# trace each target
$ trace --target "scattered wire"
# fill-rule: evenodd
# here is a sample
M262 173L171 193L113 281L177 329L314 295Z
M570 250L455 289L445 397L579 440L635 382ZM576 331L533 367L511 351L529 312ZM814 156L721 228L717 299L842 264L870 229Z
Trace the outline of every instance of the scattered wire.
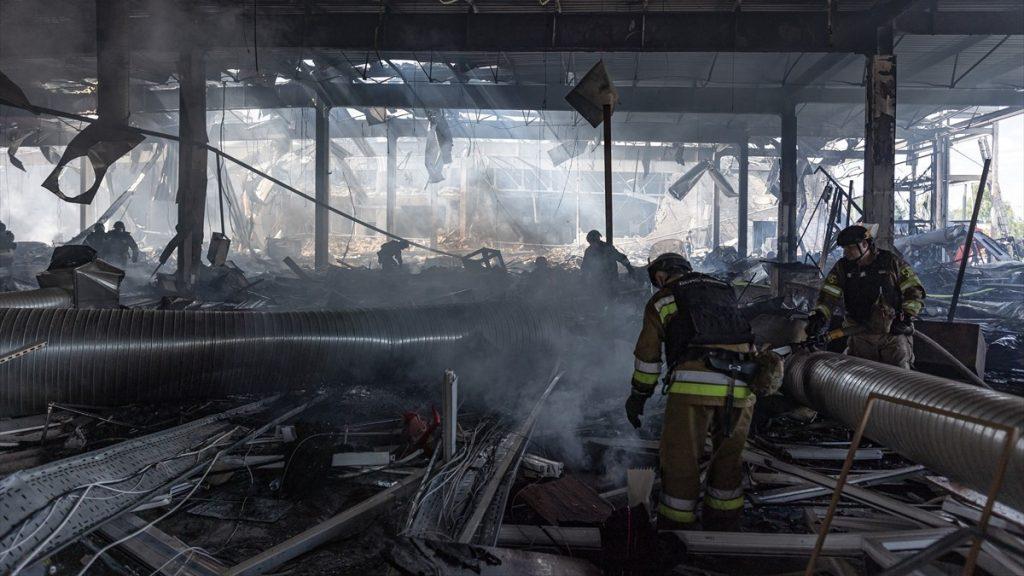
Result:
M185 496L182 500L168 511L139 529L123 537L108 544L93 554L77 576L84 576L94 562L108 550L129 540L140 534L176 512L198 489L202 485L219 458L226 451L222 450L216 453L210 462L203 474L192 489ZM16 575L16 572L11 575Z

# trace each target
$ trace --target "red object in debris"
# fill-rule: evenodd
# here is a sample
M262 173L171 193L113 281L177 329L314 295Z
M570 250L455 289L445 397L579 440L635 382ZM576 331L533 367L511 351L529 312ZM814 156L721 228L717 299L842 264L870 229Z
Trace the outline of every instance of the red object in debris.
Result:
M415 448L422 449L427 456L431 455L433 450L433 443L432 441L434 433L441 424L441 418L440 414L436 408L432 407L432 419L428 425L418 412L412 411L408 411L403 414L403 418L405 425L405 429L404 434L411 445Z

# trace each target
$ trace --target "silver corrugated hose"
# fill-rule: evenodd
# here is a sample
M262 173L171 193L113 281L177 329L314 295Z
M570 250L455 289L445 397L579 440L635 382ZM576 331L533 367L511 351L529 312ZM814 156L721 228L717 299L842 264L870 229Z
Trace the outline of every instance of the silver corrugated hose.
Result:
M1024 430L1024 398L853 357L827 352L816 352L787 359L784 389L794 399L854 427L859 425L869 395L875 393L907 400L960 414L1015 427L1020 435ZM875 402L866 432L866 436L935 471L967 485L983 494L988 494L1006 440L1003 432L946 416L885 402ZM1018 509L1024 508L1024 438L1018 436L999 498L1003 502Z
M194 311L38 309L0 310L0 352L45 339L47 347L0 366L0 415L41 413L50 401L90 405L116 405L187 398L218 397L239 393L260 393L365 380L390 370L421 368L454 359L457 353L476 362L524 353L547 344L556 324L552 316L513 301L374 310L284 312L208 312Z
M31 290L0 293L0 309L7 308L70 308L72 304L72 297L71 293L61 288L51 287Z

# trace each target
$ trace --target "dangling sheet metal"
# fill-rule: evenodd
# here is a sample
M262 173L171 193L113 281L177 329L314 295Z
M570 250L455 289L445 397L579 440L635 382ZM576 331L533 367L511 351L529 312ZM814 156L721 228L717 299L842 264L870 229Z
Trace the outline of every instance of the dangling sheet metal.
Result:
M137 132L100 122L96 122L88 126L74 137L54 169L41 185L66 202L81 204L91 204L106 172L112 164L144 140L144 136ZM92 165L95 176L92 186L77 196L68 196L60 189L59 178L65 166L73 160L86 155Z

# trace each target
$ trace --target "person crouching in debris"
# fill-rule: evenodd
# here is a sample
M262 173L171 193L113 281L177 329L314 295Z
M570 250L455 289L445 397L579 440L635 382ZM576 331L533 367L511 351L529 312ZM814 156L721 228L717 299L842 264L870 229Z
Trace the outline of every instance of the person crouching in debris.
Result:
M615 284L618 277L618 271L617 264L621 262L632 275L633 269L627 257L616 249L610 244L602 240L602 235L596 230L592 230L587 233L586 239L589 245L585 251L581 265L581 271L586 282L593 287L610 294L614 292Z
M383 244L380 248L377 253L378 262L384 271L396 271L402 269L403 265L402 251L410 247L409 241L404 240L392 240Z
M119 221L114 224L113 230L107 233L102 258L110 263L122 268L126 268L129 256L132 262L138 262L139 252L139 247L131 234L126 231L124 222Z
M806 331L809 338L818 335L828 328L835 308L842 302L845 310L845 326L857 328L849 337L846 354L909 369L913 363L913 323L923 308L925 291L915 271L895 253L876 247L869 227L854 224L842 230L837 237L837 244L843 248L843 257L830 270L821 289L814 310L808 319Z
M739 314L735 293L729 284L692 270L690 263L680 254L666 253L657 257L647 268L651 282L658 290L645 306L642 329L634 349L635 365L631 384L632 390L625 407L629 422L639 430L645 403L654 392L661 371L663 346L667 373L662 391L668 394L660 448L662 487L658 513L658 530L691 529L696 526L698 501L701 492L700 463L709 430L712 437L713 447L701 518L704 528L716 530L738 530L744 502L742 483L742 454L756 398L750 385L759 369L752 345L753 337L749 323Z

